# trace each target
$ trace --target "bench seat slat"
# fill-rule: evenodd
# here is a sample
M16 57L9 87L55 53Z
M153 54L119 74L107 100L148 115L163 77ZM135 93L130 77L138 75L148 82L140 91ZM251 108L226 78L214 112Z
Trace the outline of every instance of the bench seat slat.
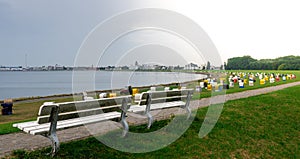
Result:
M165 108L176 107L184 106L185 104L185 102L181 101L176 101L172 102L168 102L162 103L151 104L150 110L165 109ZM128 111L129 112L137 113L140 112L144 112L146 108L146 105L141 105L143 106L137 105L133 105L133 107L132 105Z
M123 97L105 98L92 100L84 101L75 101L62 103L54 103L52 104L48 102L48 104L44 105L43 105L40 107L38 115L40 116L49 115L51 111L51 105L56 105L58 104L60 109L59 108L59 113L71 112L72 111L83 110L96 108L103 107L111 106L115 105L119 105L121 104L123 99L130 96L121 96Z
M175 101L179 101L186 100L187 96L186 95L184 96L180 96L164 97L156 98L152 98L151 102L152 104L159 103L170 102ZM146 103L146 99L143 99L139 101L139 105L145 105Z
M151 110L163 109L173 107L177 107L184 106L185 104L185 102L179 101L175 101L177 102L172 102L162 103L152 104L151 106Z
M13 124L13 127L16 127L20 129L21 130L25 129L24 128L24 127L33 126L40 125L36 122L38 121L28 121L30 122L19 123Z
M112 119L119 117L119 114L118 116L114 116L104 117L97 119L86 121L81 121L78 123L72 123L65 125L59 125L57 126L57 130L68 128L70 128L80 126L86 124L90 124L99 122ZM41 129L39 130L30 131L30 134L34 135L43 134L46 132L48 132L48 129L47 128L42 130Z
M89 116L98 114L102 114L104 112L110 111L114 110L115 112L116 108L121 108L121 105L113 105L111 106L101 107L89 109L83 110L74 111L70 112L60 113L58 116L58 121L62 120L66 120L74 118ZM47 115L45 116L39 116L37 120L39 124L42 124L50 122L49 120L50 116L51 115Z
M152 95L153 100L154 98L169 97L175 96L182 95L182 96L187 95L190 90L188 89L184 89L186 90L179 90L173 91L175 90L163 91L147 92L142 93L141 97L142 99L146 99L147 98L147 94L151 93Z
M78 118L71 119L59 121L58 120L57 125L62 125L76 122L92 120L92 119L105 117L109 116L113 116L118 115L120 116L120 113L118 112L112 112L108 113L99 114L91 116L90 116ZM33 130L43 128L49 128L50 124L51 123L45 123L43 124L39 124L35 126L29 126L23 129L23 131L27 132L28 133Z
M131 106L128 110L128 112L134 112L132 113L141 112L145 111L146 107L146 105L141 105L143 106L138 105L135 105Z
M62 121L58 121L56 130L79 126L85 124L89 124L102 121L118 118L120 117L121 113L117 112L112 112L108 113L100 114L96 115L87 117L73 119ZM33 135L42 134L43 134L49 131L49 128L50 124L48 123L44 124L40 124L39 126L32 128L26 129L25 127L24 131Z
M167 99L171 99L176 98L174 99L181 98L185 99L186 97L186 95L177 95L175 96L170 96L172 97L168 96L170 97L164 96L159 97L155 98L152 98L152 102L154 100ZM146 99L141 99L143 100L139 100L142 101L146 101Z
M175 90L161 91L149 92L145 92L140 95L140 99L138 104L141 105L146 105L146 100L148 95L151 94L151 104L167 102L178 101L186 100L188 93L192 91L192 89L186 89L182 90Z

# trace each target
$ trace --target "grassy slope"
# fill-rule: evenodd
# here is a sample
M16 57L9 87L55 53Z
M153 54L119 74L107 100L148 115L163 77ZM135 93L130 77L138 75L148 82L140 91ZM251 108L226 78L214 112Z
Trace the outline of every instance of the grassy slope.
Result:
M227 102L224 107L222 114L216 125L210 134L202 139L198 138L198 132L204 119L207 108L199 109L195 120L185 134L178 140L167 147L157 151L149 153L135 154L125 153L114 150L105 146L93 138L62 144L61 149L57 157L60 158L148 158L300 158L300 101L299 96L300 90L300 86L298 86L263 95ZM30 152L20 151L16 151L13 157L22 158L47 158L44 154L50 150L49 148L38 151ZM160 121L154 123L153 129L159 129L169 121ZM136 131L141 133L147 131L141 126L136 127L132 127L130 131Z

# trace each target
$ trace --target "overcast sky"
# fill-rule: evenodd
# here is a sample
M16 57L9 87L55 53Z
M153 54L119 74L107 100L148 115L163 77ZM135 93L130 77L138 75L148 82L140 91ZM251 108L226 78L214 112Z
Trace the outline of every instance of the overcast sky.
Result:
M93 0L86 1L70 0L57 1L43 0L0 0L0 65L10 66L17 65L25 65L25 54L27 54L28 65L32 66L51 65L59 64L63 65L72 66L79 48L86 37L95 27L109 17L128 10L144 8L159 8L168 9L179 13L195 21L199 26L203 28L217 48L222 59L224 61L231 57L249 55L255 58L275 58L280 56L293 55L300 55L300 2L297 0L254 0L250 1L238 0L214 0L206 1L195 0L191 1L175 0ZM153 50L165 52L164 58L170 57L171 54L177 51L170 47L153 46ZM143 49L149 50L149 46L142 46L131 51L129 58L140 50L146 52ZM125 57L124 60L111 61L107 60L102 64L130 63ZM144 57L151 60L149 61L137 58L142 62L163 62L160 60L156 61L148 57ZM202 60L191 60L188 58L183 62L198 62ZM175 55L173 59L180 59L180 56Z

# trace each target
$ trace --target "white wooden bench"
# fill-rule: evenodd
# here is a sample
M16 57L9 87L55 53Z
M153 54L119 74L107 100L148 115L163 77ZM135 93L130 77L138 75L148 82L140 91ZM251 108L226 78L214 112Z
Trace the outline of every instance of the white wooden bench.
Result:
M94 100L94 98L92 97L88 97L87 91L86 93L84 90L83 95L83 100Z
M56 132L57 130L80 126L108 120L121 120L121 123L124 129L123 132L123 136L127 135L128 129L128 125L126 121L126 112L130 106L131 100L131 96L123 96L121 97L107 98L90 100L84 101L78 101L59 103L47 102L42 105L39 110L37 121L26 122L14 124L13 127L16 127L27 133L34 135L42 135L50 139L52 143L52 150L50 154L53 156L58 152L60 144Z
M153 122L153 118L149 111L154 110L163 109L175 107L180 107L186 110L187 114L187 118L190 118L191 114L191 109L190 111L189 104L194 90L190 89L184 89L182 90L175 90L159 91L155 91L145 92L140 95L140 99L138 101L138 105L132 105L128 110L128 112L136 113L146 115L148 119L148 129L150 128Z

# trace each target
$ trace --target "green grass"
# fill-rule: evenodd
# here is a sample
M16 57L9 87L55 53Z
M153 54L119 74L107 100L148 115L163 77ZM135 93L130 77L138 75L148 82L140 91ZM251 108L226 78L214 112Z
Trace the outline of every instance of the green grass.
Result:
M0 135L11 133L15 132L19 132L19 129L17 128L12 127L13 123L7 123L5 124L1 124L0 127Z
M3 124L0 125L0 135L8 134L11 133L18 132L21 131L17 128L15 128L14 129L13 124L21 122L25 122L34 120L36 119L28 119L30 120L25 120L16 122L12 122Z
M133 154L117 151L102 144L94 138L90 138L83 140L67 143L63 143L59 152L55 158L300 158L300 100L299 96L300 92L300 86L296 86L264 95L256 96L238 100L226 102L221 116L213 130L205 138L198 138L198 133L208 108L203 108L198 110L195 119L189 128L177 141L162 149L153 152ZM50 151L50 148L40 150L31 152L21 150L15 151L12 157L19 158L50 158L44 155L44 154ZM150 131L160 129L170 121L156 121ZM131 131L143 133L149 131L145 129L145 125L141 126L131 127ZM117 132L112 132L101 137L104 137L112 135Z

